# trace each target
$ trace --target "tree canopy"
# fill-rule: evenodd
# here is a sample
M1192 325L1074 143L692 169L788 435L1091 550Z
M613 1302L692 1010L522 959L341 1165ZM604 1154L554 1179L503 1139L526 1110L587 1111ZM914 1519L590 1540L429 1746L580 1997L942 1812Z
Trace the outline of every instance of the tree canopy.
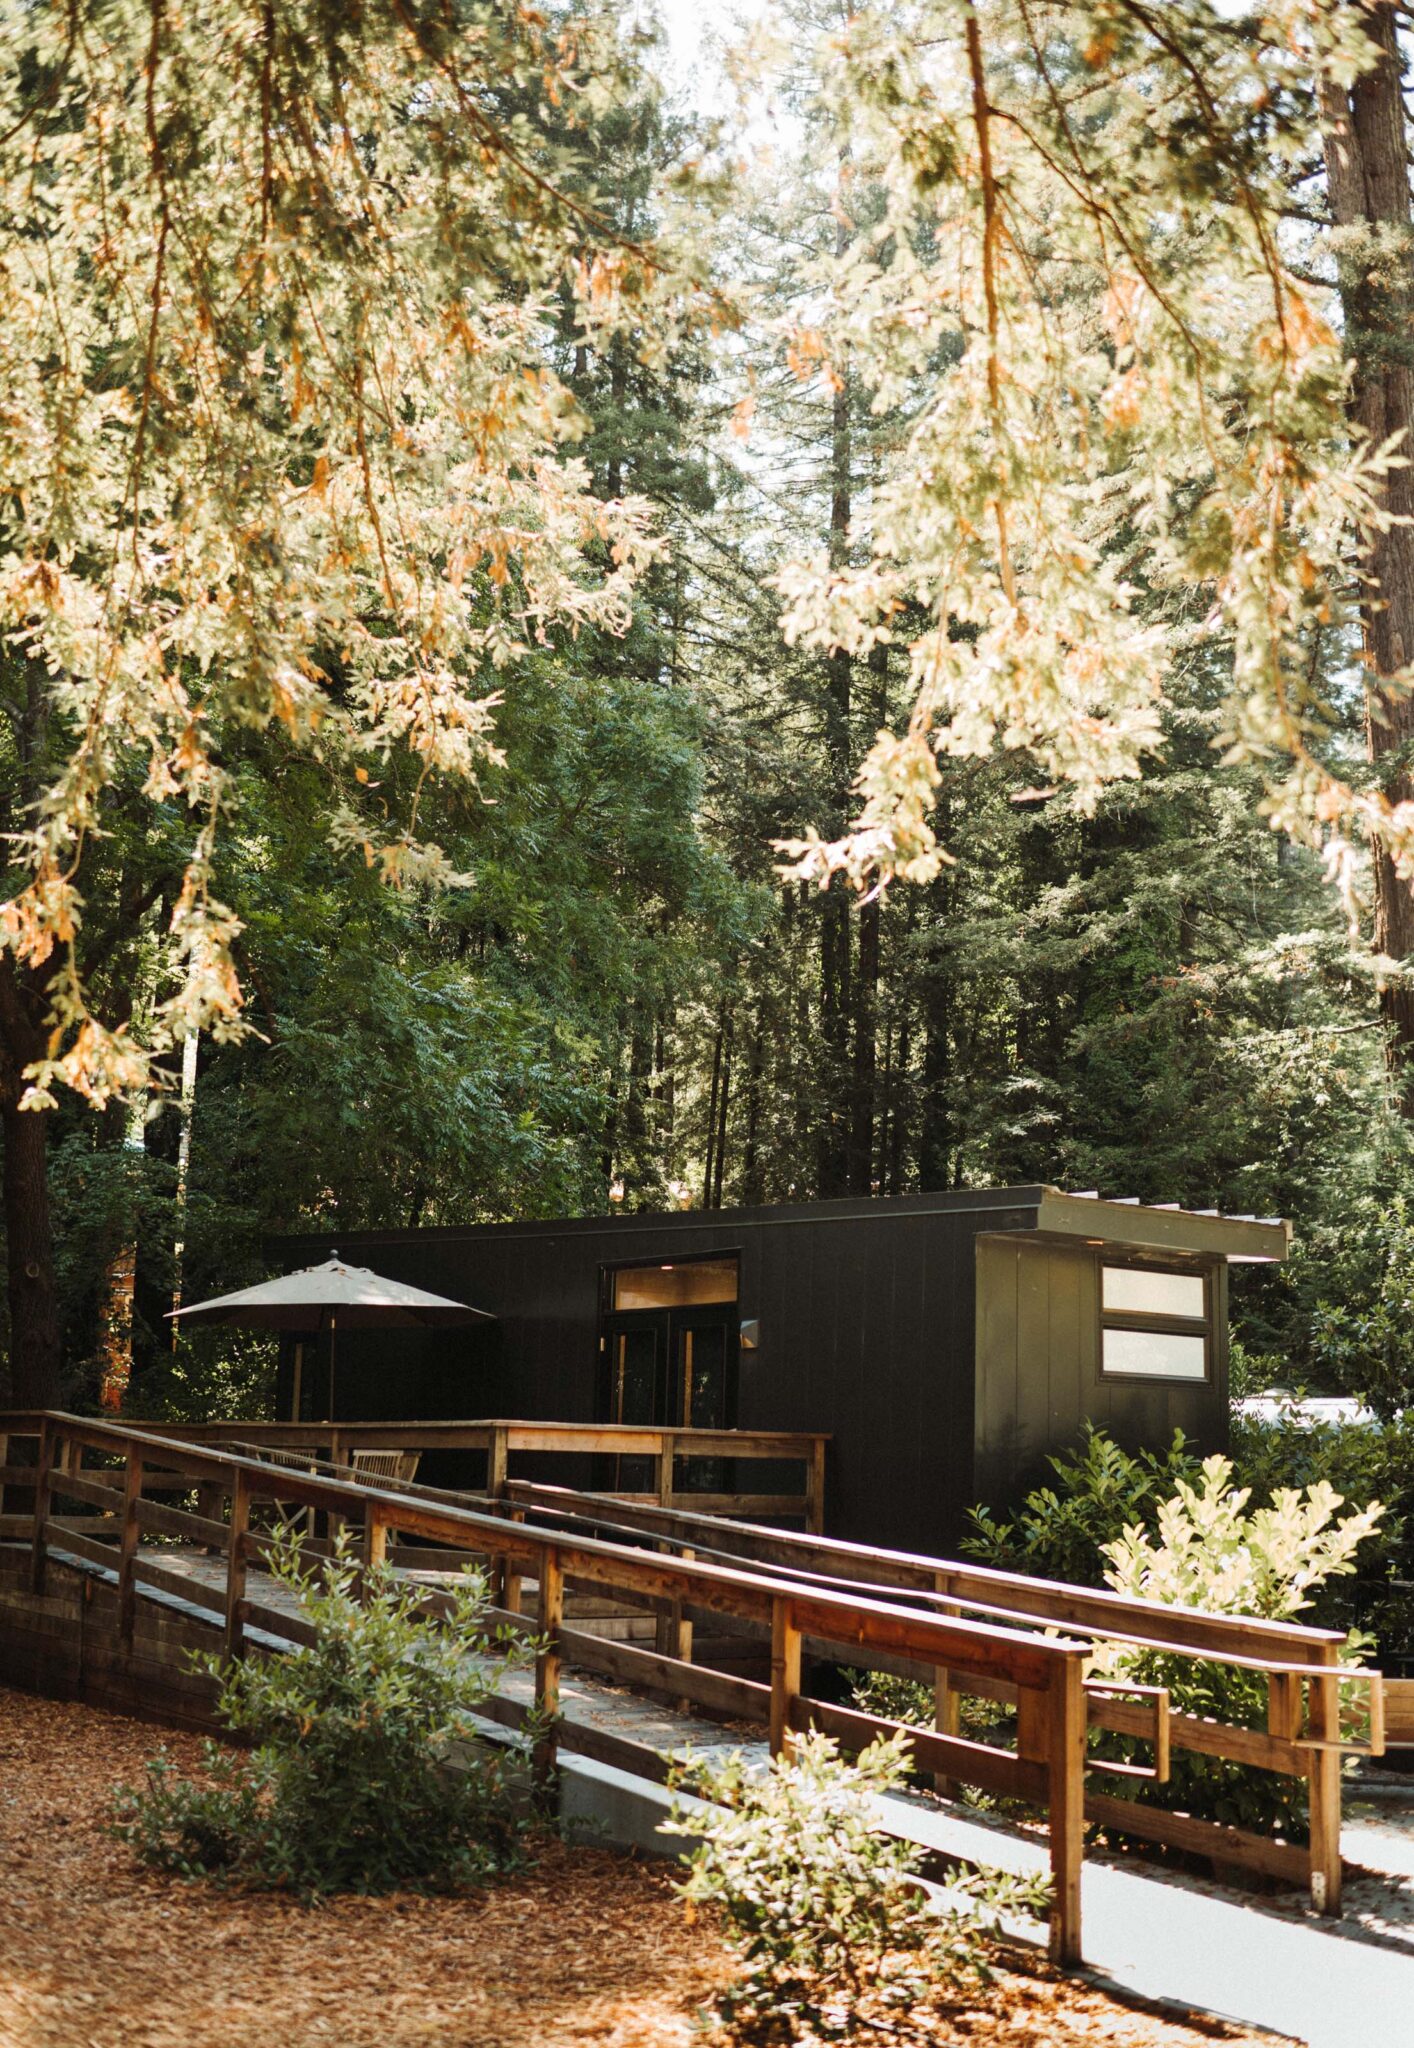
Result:
M0 1074L12 1393L88 1397L106 1374L245 1371L231 1345L175 1368L159 1325L176 1288L239 1281L270 1229L767 1201L1026 1178L1295 1217L1305 1250L1294 1279L1249 1291L1252 1342L1319 1370L1331 1288L1383 1299L1382 1218L1409 1187L1414 1023L1409 651L1414 645L1410 213L1396 7L1293 0L1256 9L1138 0L793 0L734 64L746 113L711 121L664 86L662 45L605 10L481 0L1 2L0 793L8 842L0 931Z

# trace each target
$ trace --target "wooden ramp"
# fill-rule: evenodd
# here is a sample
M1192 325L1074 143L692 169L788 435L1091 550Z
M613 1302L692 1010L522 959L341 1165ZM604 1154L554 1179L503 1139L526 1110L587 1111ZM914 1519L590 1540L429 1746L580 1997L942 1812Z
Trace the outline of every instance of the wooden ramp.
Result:
M226 1425L226 1444L54 1415L0 1420L13 1445L30 1424L33 1458L0 1466L0 1485L27 1496L29 1545L0 1544L0 1676L193 1726L210 1724L213 1683L190 1669L192 1649L274 1653L310 1635L293 1597L263 1570L272 1518L311 1520L316 1543L343 1526L367 1562L388 1561L420 1580L429 1613L446 1610L445 1574L475 1564L490 1572L496 1615L540 1639L533 1670L508 1669L488 1713L514 1731L533 1707L552 1721L538 1766L576 1757L660 1786L683 1749L787 1751L798 1732L818 1727L854 1751L899 1724L838 1704L840 1666L890 1670L927 1681L937 1704L933 1730L908 1729L916 1769L941 1790L976 1784L1037 1810L1053 1892L1052 1953L1069 1964L1081 1960L1080 1879L1086 1816L1307 1885L1320 1910L1340 1911L1340 1711L1334 1634L1181 1610L715 1516L671 1498L623 1500L516 1478L490 1460L485 1491L471 1496L325 1461L305 1443L248 1445L249 1424ZM1122 1794L1135 1779L1165 1777L1174 1744L1307 1778L1313 1811L1310 1846L1275 1841L1142 1806ZM1237 1664L1265 1674L1271 1707L1265 1732L1172 1714L1162 1688L1086 1685L1083 1667L1097 1638ZM1003 1705L1009 1723L999 1742L962 1734L959 1702L969 1694ZM1106 1764L1087 1747L1090 1728L1138 1738L1148 1759ZM1380 1748L1381 1687L1378 1674L1361 1674L1371 1748ZM583 1433L562 1425L458 1425L553 1432L567 1455L583 1450ZM662 1455L669 1478L686 1432ZM623 1638L647 1622L653 1645Z

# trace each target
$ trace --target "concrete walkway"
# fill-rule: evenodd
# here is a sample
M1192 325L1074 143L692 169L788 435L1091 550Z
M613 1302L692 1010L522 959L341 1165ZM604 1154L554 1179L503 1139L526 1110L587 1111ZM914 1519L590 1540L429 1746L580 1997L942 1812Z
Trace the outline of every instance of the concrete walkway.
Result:
M1102 1853L1087 1854L1082 1879L1083 1945L1089 1971L1119 1991L1213 2013L1320 2048L1414 2048L1414 1838L1363 1816L1345 1831L1344 1854L1362 1868L1346 1885L1346 1917L1336 1922L1313 1915L1294 1895L1258 1896ZM766 1766L766 1743L740 1736L576 1672L564 1674L561 1710L566 1717L669 1756L689 1747L703 1757L738 1751ZM884 1827L954 1862L1024 1873L1046 1870L1046 1842L961 1807L918 1795L879 1801ZM670 1854L673 1843L660 1830L670 1797L659 1785L585 1758L562 1753L563 1802L567 1820L584 1823L599 1840ZM164 1549L161 1562L214 1584L225 1579L222 1560ZM502 1694L527 1703L534 1693L530 1672L512 1669L502 1672ZM294 1598L259 1575L259 1597L271 1607L295 1606ZM1043 1940L1035 1926L1015 1931Z

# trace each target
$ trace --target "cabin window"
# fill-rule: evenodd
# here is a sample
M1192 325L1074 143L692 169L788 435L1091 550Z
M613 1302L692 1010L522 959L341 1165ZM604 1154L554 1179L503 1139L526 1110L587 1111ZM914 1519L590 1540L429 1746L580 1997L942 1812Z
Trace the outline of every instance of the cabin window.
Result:
M616 1269L611 1275L610 1309L614 1312L675 1308L736 1302L738 1289L736 1257L717 1259L690 1260Z
M1104 1376L1150 1378L1201 1383L1208 1375L1210 1329L1208 1280L1204 1274L1147 1266L1103 1264L1101 1271L1101 1363Z

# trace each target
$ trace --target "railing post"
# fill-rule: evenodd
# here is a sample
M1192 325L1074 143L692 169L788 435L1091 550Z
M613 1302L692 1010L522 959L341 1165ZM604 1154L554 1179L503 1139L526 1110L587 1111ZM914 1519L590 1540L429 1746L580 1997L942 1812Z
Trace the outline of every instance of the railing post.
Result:
M1053 1896L1050 1950L1053 1960L1065 1966L1081 1963L1081 1885L1086 1737L1086 1714L1081 1656L1057 1656L1052 1672L1049 1694L1047 1757L1051 1881ZM1024 1688L1018 1697L1024 1702L1028 1695ZM1024 1712L1019 1717L1019 1727L1027 1718Z
M807 1533L822 1536L825 1525L825 1472L826 1442L818 1437L813 1444L807 1467L806 1508Z
M659 1442L657 1487L659 1504L667 1509L673 1505L675 1476L676 1436L671 1432L660 1433Z
M496 1501L504 1496L508 1470L508 1431L503 1425L491 1429L488 1447L488 1461L486 1490L489 1498Z
M542 1553L539 1569L539 1633L541 1640L535 1663L535 1704L545 1723L537 1741L534 1760L535 1775L544 1785L553 1770L556 1750L555 1717L559 1715L564 1593L563 1570L558 1550L548 1545Z
M143 1464L141 1452L135 1446L127 1451L124 1479L124 1493L120 1539L118 1604L119 1634L123 1643L131 1647L134 1636L137 1598L136 1563L140 1537L139 1508L142 1494Z
M1313 1908L1324 1914L1338 1918L1342 1910L1341 1821L1341 1757L1338 1747L1314 1748L1309 1752L1309 1817L1310 1895ZM1335 1668L1313 1670L1308 1681L1308 1726L1312 1740L1335 1745L1339 1738L1339 1686ZM1334 1646L1323 1650L1323 1662L1334 1668L1336 1656Z
M951 1682L949 1672L944 1666L935 1669L934 1702L934 1726L937 1734L956 1738L961 1732L961 1695ZM951 1796L955 1782L947 1773L934 1773L934 1790L939 1797ZM959 1610L952 1604L943 1604L936 1610L940 1616L955 1617ZM947 1575L941 1572L935 1575L935 1588L940 1593L947 1591Z
M238 1470L232 1480L227 1545L227 1577L225 1619L225 1653L228 1658L240 1657L244 1648L244 1625L241 1608L246 1596L247 1561L245 1543L249 1528L251 1497L250 1478L244 1471Z
M31 1587L36 1596L44 1593L47 1555L47 1526L52 1494L52 1473L55 1445L54 1430L47 1418L41 1422L36 1468L34 1495L34 1530L31 1572Z
M802 1641L799 1629L795 1625L789 1599L777 1597L772 1604L771 1689L769 1730L771 1756L789 1757L792 1751L791 1703L801 1692Z
M503 1554L501 1560L501 1583L499 1605L509 1614L518 1615L522 1612L522 1575L516 1561L507 1554ZM512 1508L509 1519L513 1522L523 1525L525 1520L524 1509Z
M346 1526L345 1517L337 1510L332 1508L326 1511L324 1518L324 1531L326 1539L332 1544L337 1542ZM329 1433L328 1454L329 1463L334 1469L332 1476L337 1477L342 1460L341 1456L342 1446L339 1432L331 1425Z
M1300 1679L1293 1673L1273 1673L1268 1675L1268 1731L1273 1737L1289 1742L1299 1739L1302 1707Z
M389 1531L389 1527L373 1504L366 1505L361 1544L361 1561L365 1572L374 1570L385 1564Z

